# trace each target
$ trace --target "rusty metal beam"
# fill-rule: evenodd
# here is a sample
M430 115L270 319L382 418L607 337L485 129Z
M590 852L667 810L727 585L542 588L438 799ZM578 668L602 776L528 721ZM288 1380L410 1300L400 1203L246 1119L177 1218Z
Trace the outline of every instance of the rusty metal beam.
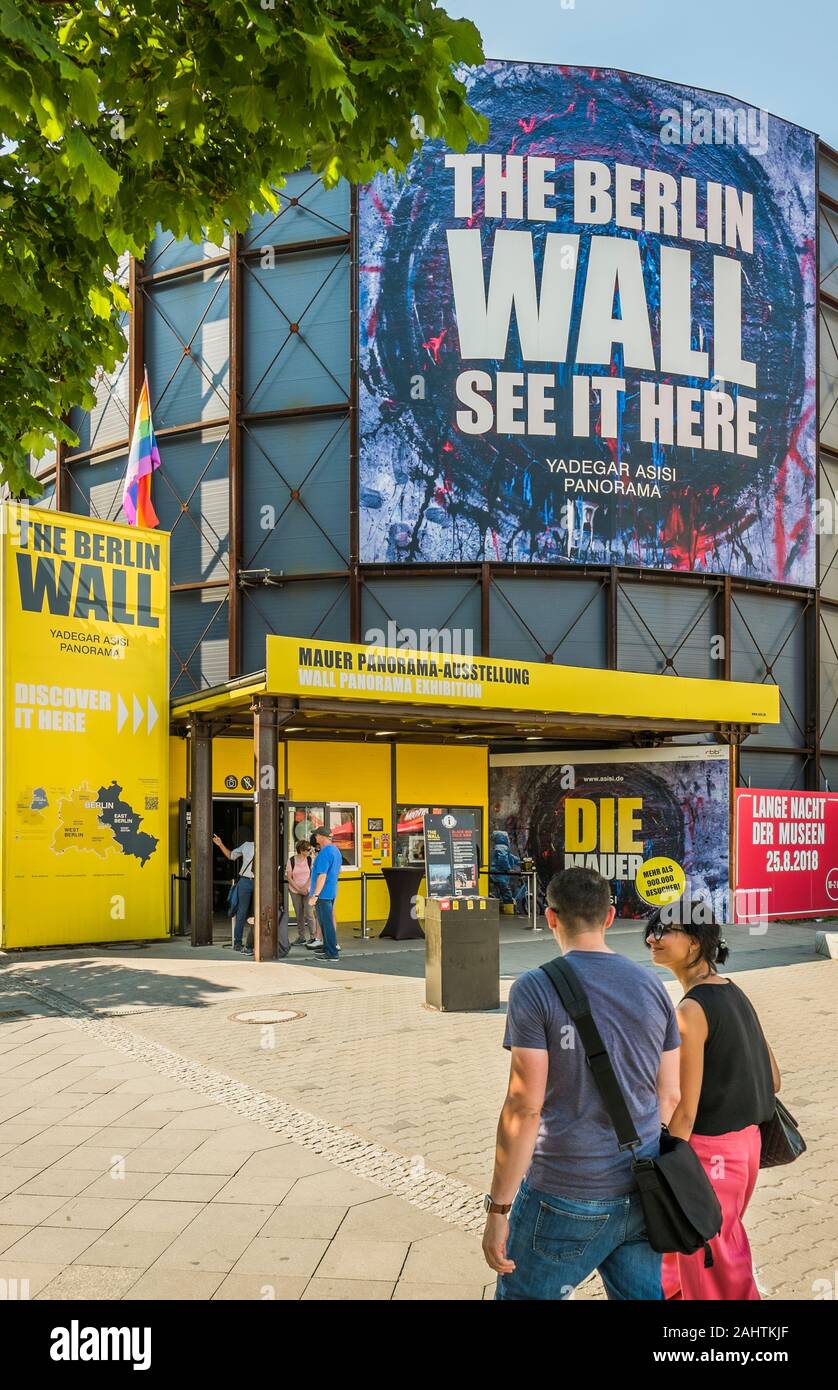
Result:
M191 818L190 829L190 844L191 940L193 946L211 945L213 932L213 886L212 879L213 863L212 840L212 726L199 716L192 716L189 721L189 785Z
M128 398L129 432L133 422L144 376L144 304L141 286L143 263L131 257L129 268L129 280L128 293L130 309L129 326L129 357ZM91 456L96 451L90 451Z
M238 580L242 551L243 529L243 456L241 419L244 358L243 291L241 255L243 240L237 232L230 239L229 284L229 416L228 439L229 517L228 582L229 593L228 610L228 675L232 678L241 674L242 637L241 632L242 603Z
M619 569L613 565L609 572L608 597L608 613L606 647L607 653L607 664L609 669L618 669L618 622L619 600Z
M260 696L253 705L253 723L255 770L255 869L254 928L253 935L255 960L276 959L278 944L278 917L280 905L279 881L278 750L278 716L276 700Z
M350 641L361 642L360 515L359 408L359 272L358 217L358 187L353 184L351 192L350 217L350 329L349 478L349 612Z

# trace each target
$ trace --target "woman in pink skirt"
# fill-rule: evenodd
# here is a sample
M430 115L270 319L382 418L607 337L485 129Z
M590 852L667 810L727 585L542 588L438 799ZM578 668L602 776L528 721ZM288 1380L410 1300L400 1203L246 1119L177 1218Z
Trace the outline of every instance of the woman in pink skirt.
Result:
M710 1242L714 1264L705 1268L703 1250L691 1255L663 1255L663 1297L696 1300L759 1300L748 1239L742 1221L758 1177L760 1157L760 1124L774 1113L774 1095L780 1088L780 1074L754 1009L746 995L731 980L718 974L716 966L726 961L729 952L717 924L702 903L692 903L692 918L706 914L707 921L678 922L678 903L654 913L645 935L654 963L668 967L685 991L676 1012L681 1035L680 1100L666 1127L672 1135L691 1142L718 1196L724 1217L720 1234Z

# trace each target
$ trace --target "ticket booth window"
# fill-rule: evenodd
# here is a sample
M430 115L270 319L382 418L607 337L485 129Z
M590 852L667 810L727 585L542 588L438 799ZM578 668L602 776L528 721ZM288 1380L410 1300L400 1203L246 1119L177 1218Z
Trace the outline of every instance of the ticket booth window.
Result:
M333 842L341 853L344 868L356 869L360 868L358 838L359 810L358 804L329 802L314 803L292 803L289 807L288 821L290 834L288 852L292 853L294 842L300 839L310 839L316 829L325 825L330 830Z

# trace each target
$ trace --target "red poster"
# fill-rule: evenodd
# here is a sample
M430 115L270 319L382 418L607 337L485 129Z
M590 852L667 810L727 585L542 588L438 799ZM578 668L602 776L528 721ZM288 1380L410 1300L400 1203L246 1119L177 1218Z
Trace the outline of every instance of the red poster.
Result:
M812 793L757 789L737 789L735 793L735 851L736 871L735 918L737 922L799 917L804 918L838 914L838 793Z

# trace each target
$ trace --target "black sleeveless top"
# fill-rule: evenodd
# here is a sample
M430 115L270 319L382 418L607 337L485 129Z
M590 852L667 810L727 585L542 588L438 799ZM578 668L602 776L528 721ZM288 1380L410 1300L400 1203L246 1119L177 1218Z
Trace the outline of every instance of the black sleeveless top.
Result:
M708 1025L708 1036L705 1043L703 1080L694 1128L695 1134L718 1135L741 1130L769 1119L774 1111L775 1097L769 1053L757 1015L749 999L732 981L724 985L698 984L684 996L702 1006Z

